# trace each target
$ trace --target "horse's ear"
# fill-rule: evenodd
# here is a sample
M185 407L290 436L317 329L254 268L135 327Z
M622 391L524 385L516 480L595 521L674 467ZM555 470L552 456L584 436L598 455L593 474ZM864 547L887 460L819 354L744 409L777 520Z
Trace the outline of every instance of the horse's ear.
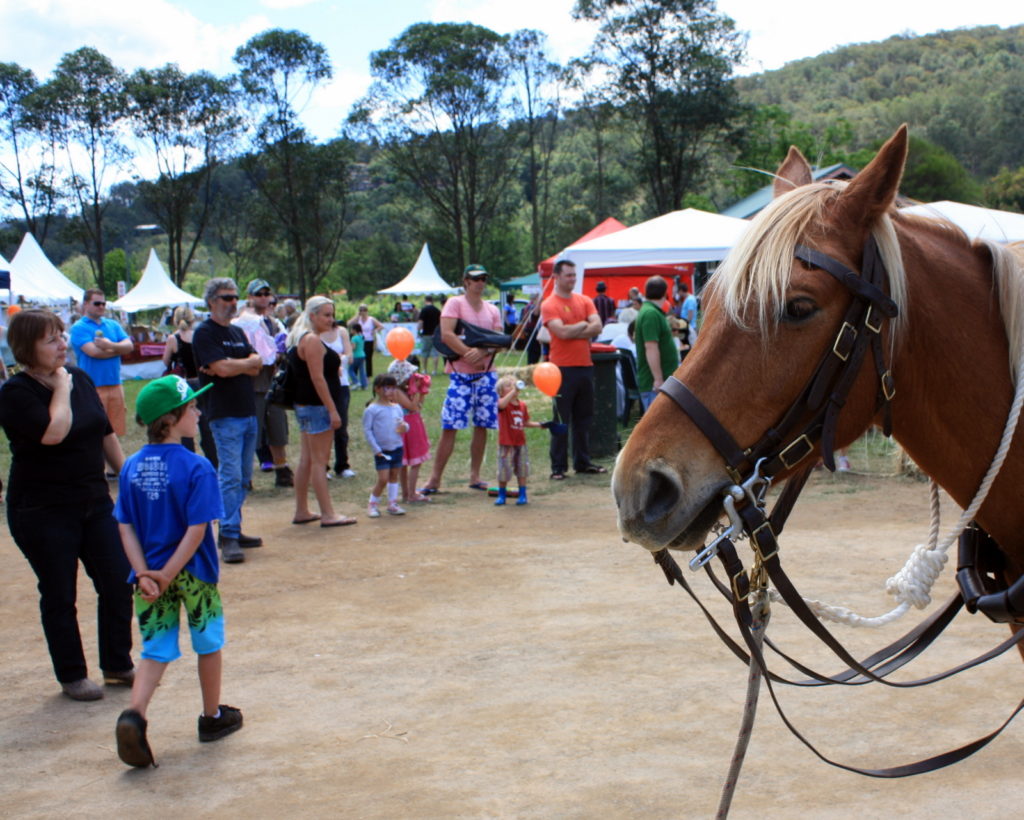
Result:
M904 123L883 146L873 160L851 180L839 199L839 203L851 220L862 224L871 225L892 206L897 195L906 160L908 147L908 127Z
M777 197L794 189L812 182L811 168L805 157L796 146L791 146L785 159L777 170L773 186L773 196Z

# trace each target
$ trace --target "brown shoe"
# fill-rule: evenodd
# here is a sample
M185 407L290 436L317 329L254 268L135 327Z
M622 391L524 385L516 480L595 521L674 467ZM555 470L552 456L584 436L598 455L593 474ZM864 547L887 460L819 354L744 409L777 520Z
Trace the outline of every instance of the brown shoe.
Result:
M126 764L141 768L157 765L153 756L146 737L147 722L137 710L127 709L122 712L117 721L115 733L119 758Z
M90 701L102 699L104 695L101 687L87 678L85 678L75 681L61 684L63 694L74 700L81 701Z
M277 487L290 488L294 486L294 476L292 470L287 466L279 468L275 468L275 486Z
M110 686L125 686L130 687L134 684L135 672L134 668L123 671L103 671L104 684Z

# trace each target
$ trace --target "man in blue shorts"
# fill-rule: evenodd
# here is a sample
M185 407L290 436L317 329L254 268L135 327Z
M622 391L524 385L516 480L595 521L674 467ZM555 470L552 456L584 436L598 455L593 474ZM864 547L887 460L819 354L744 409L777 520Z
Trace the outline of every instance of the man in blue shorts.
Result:
M485 491L489 486L480 479L480 470L487 445L487 430L497 428L498 416L494 351L469 347L456 335L455 330L459 320L500 333L502 329L501 315L497 307L485 301L482 296L488 280L488 273L482 265L472 264L466 267L463 280L464 294L448 299L441 313L440 322L442 341L460 357L445 364L450 382L442 409L442 433L437 449L430 478L420 492L429 495L437 492L445 468L454 448L457 432L472 425L473 431L470 449L470 488Z

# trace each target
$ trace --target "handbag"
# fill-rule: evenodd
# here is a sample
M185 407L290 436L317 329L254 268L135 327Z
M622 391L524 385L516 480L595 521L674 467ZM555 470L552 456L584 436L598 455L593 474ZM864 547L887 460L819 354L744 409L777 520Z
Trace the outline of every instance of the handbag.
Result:
M266 396L268 404L279 406L289 410L294 408L298 380L295 371L295 366L292 358L295 353L295 348L292 348L281 361L273 377Z

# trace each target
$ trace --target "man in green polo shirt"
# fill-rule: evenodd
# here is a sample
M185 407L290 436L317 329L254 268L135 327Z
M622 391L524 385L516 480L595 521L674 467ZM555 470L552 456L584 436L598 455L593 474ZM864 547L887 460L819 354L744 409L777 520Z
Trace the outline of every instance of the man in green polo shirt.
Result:
M637 354L638 385L644 410L649 407L665 379L674 372L680 363L679 351L666 316L660 306L666 295L668 286L666 280L659 276L651 276L645 284L645 299L635 320L634 332Z

